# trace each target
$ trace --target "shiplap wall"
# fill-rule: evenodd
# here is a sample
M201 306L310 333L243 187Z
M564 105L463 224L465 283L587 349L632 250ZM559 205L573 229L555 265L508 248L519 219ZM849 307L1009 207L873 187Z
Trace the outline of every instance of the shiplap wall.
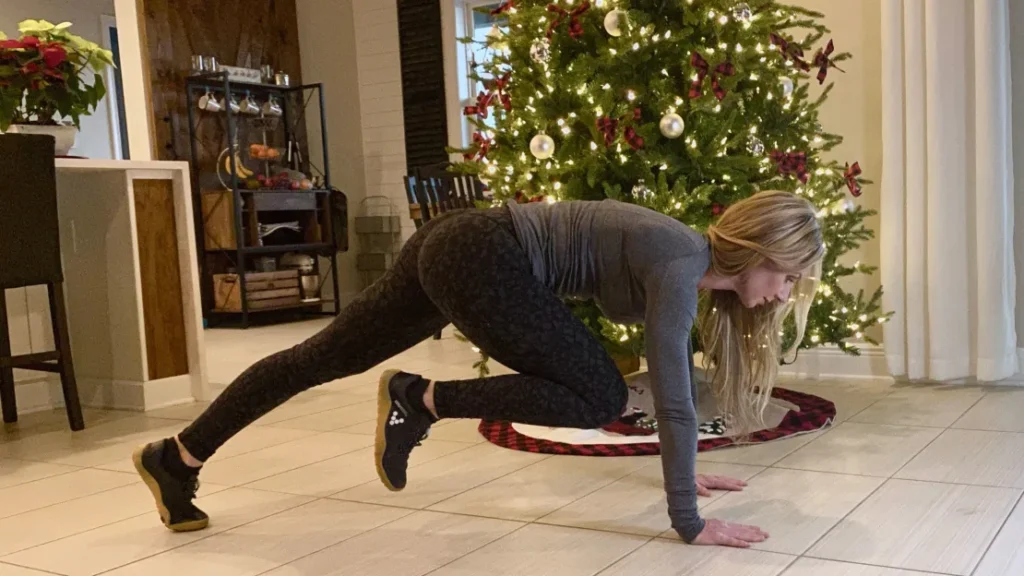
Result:
M364 197L381 196L388 198L402 215L405 228L411 232L413 225L408 217L407 202L402 180L406 172L405 131L402 108L402 95L397 5L396 1L364 0L352 0L355 20L356 55L362 128L365 181ZM353 211L358 214L360 207L356 204Z

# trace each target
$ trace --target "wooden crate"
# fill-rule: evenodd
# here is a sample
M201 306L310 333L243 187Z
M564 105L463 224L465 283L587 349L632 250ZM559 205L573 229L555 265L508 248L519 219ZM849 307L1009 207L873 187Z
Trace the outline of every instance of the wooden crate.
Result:
M260 273L249 273L245 274L246 284L246 291L249 309L258 310L293 306L301 303L301 293L299 275L297 270ZM238 274L214 274L215 310L225 312L240 312L242 308L241 300L240 280Z

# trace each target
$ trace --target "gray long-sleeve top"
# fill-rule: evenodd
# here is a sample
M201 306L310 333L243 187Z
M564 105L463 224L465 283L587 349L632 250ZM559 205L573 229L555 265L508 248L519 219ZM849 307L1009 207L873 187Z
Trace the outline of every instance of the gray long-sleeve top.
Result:
M598 202L578 202L509 204L518 238L529 258L535 276L559 295L594 298L607 317L618 323L644 323L647 359L655 401L666 493L672 527L689 543L705 528L698 512L695 474L698 428L696 417L696 392L690 334L697 312L698 284L710 265L709 246L704 236L668 216L634 205L607 200Z

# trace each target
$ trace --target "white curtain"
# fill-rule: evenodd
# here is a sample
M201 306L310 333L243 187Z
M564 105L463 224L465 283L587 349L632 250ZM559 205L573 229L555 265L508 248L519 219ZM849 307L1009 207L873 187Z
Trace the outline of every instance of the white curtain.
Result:
M970 378L988 382L1006 378L1018 372L1015 325L1015 275L1013 253L1013 187L1011 141L1008 0L882 0L883 173L881 196L881 268L885 308L896 313L884 332L885 351L892 375L912 379L945 380Z

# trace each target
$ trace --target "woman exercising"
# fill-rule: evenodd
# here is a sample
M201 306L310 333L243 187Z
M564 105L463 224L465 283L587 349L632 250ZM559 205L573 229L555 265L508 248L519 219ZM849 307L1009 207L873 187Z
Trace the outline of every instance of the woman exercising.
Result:
M206 528L209 517L194 505L200 468L233 435L297 394L318 385L366 371L408 349L452 323L479 348L518 374L454 381L430 381L413 374L388 370L379 381L375 458L380 480L393 492L405 488L409 455L441 418L479 418L557 427L598 428L624 415L628 388L611 357L559 297L594 298L607 316L618 323L645 323L646 350L656 409L671 526L689 543L746 547L769 536L759 528L700 518L696 497L710 489L740 490L744 482L695 474L698 432L690 332L698 318L698 292L706 293L699 326L706 358L713 358L712 383L720 407L737 426L757 422L769 396L781 353L780 330L784 317L794 310L800 342L824 251L823 237L811 203L788 192L761 192L730 207L704 236L666 215L619 201L539 203L448 213L429 222L408 240L392 270L360 295L324 330L297 346L259 361L242 374L180 435L141 447L134 455L136 468L154 495L162 521L170 530L187 531Z

